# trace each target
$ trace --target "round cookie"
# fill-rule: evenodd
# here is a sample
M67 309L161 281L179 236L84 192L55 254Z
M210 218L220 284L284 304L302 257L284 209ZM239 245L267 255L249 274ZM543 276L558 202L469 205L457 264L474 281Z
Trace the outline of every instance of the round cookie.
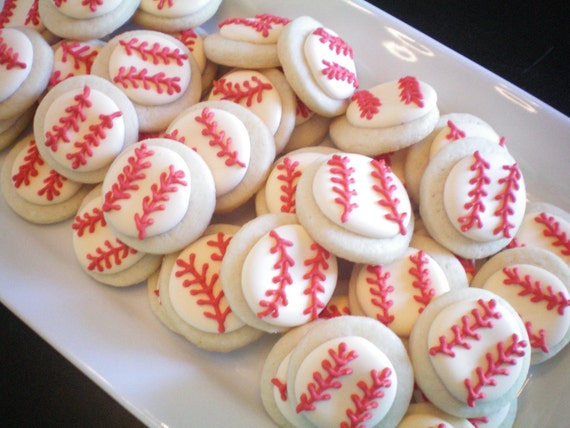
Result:
M0 120L12 119L25 112L35 104L42 95L47 87L49 80L53 63L53 51L49 45L35 30L25 27L0 28Z
M183 110L198 102L201 95L201 74L196 61L187 48L181 41L168 34L147 30L133 30L116 35L102 48L92 67L92 74L100 76L111 82L128 96L135 107L139 120L139 127L142 132L164 131L170 122Z
M218 23L219 32L208 35L204 41L204 46L207 57L216 63L231 67L256 69L277 67L281 66L277 52L277 41L281 31L291 20L270 14L258 14L252 18L230 17Z
M223 101L206 101L196 104L182 112L174 119L167 129L164 137L174 139L188 145L202 157L212 172L216 187L216 213L230 212L245 203L263 185L275 156L274 141L267 128L255 114L237 103Z
M33 223L40 224L50 224L65 220L74 216L84 197L89 192L90 188L81 184L67 179L49 167L40 154L32 134L28 134L14 145L6 157L3 164L0 179L1 189L7 203L19 216Z
M495 412L515 399L527 376L531 358L529 339L523 322L511 305L501 297L489 291L470 287L450 291L433 300L420 315L412 330L409 342L409 350L417 384L429 401L444 411L456 416L469 418L484 416Z
M173 323L167 315L166 315L164 307L162 305L162 300L160 296L159 279L160 272L160 268L150 276L147 280L147 296L151 310L156 316L160 322L173 332L178 333Z
M84 198L71 227L73 231L73 247L80 266L89 276L101 283L117 287L124 287L134 285L147 280L149 276L158 270L162 260L161 256L140 252L130 247L117 238L106 222L102 208L103 202L101 196L101 185L95 188Z
M105 43L101 40L76 41L70 40L62 40L53 46L54 54L54 60L53 69L48 88L51 88L67 78L79 75L90 74L92 65L99 52Z
M353 94L359 85L357 76L353 50L343 39L330 29L323 27L321 23L308 16L302 16L293 20L282 30L278 40L278 54L284 73L297 96L312 110L318 114L327 117L337 116L344 113Z
M427 166L420 184L420 213L427 231L434 239L454 253L462 257L478 259L492 255L505 247L515 235L522 221L526 204L526 192L524 180L516 161L503 147L489 143L487 139L471 137L459 140L441 149Z
M294 349L291 355L287 375L287 393L297 414L303 419L298 427L321 426L344 426L344 423L359 425L366 420L366 426L385 427L396 427L406 411L413 391L413 374L412 367L404 346L399 338L390 330L379 322L366 317L347 316L329 319L311 328Z
M213 214L215 203L215 187L211 172L200 156L187 146L169 139L159 138L150 138L129 146L112 163L103 182L103 208L105 219L118 238L126 244L140 251L156 254L166 254L180 250L199 237L207 227Z
M200 348L221 352L229 352L243 347L259 338L264 333L247 325L234 314L224 294L219 278L219 270L228 245L239 226L214 224L209 226L201 237L179 252L165 256L159 276L159 292L166 317L170 320L177 332Z
M111 163L124 148L138 140L138 119L132 104L126 96L109 82L97 76L81 75L66 79L49 91L39 104L34 119L34 133L40 153L47 163L62 175L79 182L90 183L102 182Z
M306 168L297 185L297 215L300 221L319 244L338 256L357 263L388 263L401 255L408 246L413 232L413 214L407 194L402 184L382 160L375 160L359 154L334 153L314 162Z
M399 150L410 146L420 141L432 132L439 118L439 112L436 91L428 84L419 80L414 76L405 76L396 81L386 82L366 90L360 90L354 93L344 115L335 119L330 126L330 137L336 146L345 151L359 153L369 156L374 156Z
M76 40L86 40L103 38L119 28L129 20L135 12L140 0L101 0L85 2L73 1L39 0L39 13L46 28L61 38Z
M410 404L402 421L398 424L398 428L436 427L441 428L474 428L474 425L467 419L454 416L444 412L426 401L420 403L414 403Z
M146 0L140 0L138 7L133 17L133 22L138 25L147 29L168 32L183 30L200 26L214 16L221 4L223 0L170 0L166 1Z
M507 300L522 318L528 333L532 350L531 364L537 364L553 357L565 347L570 340L570 271L570 267L558 257L546 250L533 247L522 247L502 251L487 261L479 270L472 281L472 286L482 288L493 292Z
M335 257L312 240L305 229L299 225L295 216L291 214L280 213L259 216L245 224L234 236L228 248L221 268L220 277L224 292L235 314L252 327L271 333L282 332L316 319L332 296L337 283L337 263Z

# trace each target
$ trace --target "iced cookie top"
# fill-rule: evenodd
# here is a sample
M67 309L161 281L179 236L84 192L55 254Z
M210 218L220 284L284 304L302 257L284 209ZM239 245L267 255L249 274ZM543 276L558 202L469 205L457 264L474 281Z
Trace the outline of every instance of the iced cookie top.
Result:
M89 0L85 1L73 0L50 0L53 4L61 13L70 18L77 19L89 19L99 17L111 12L118 7L121 1L113 0Z
M111 166L103 183L102 191L104 199L103 210L107 219L121 234L141 240L167 232L180 223L188 208L191 187L189 166L182 156L169 148L157 145L149 146L143 142L128 147L116 159Z
M526 203L526 192L524 180L516 162L506 150L490 151L483 153L478 150L471 155L464 157L454 164L445 180L443 199L446 213L454 228L463 235L475 241L484 242L492 241L503 238L511 238L516 233L524 215Z
M220 267L228 245L232 237L232 233L219 232L212 234L207 234L192 243L177 256L172 270L168 278L169 284L168 288L169 298L176 313L188 324L201 331L208 333L228 333L244 326L243 322L234 315L224 295L219 278Z
M312 186L313 196L322 213L330 220L339 226L361 235L376 238L390 238L400 235L405 235L412 214L409 198L403 185L383 160L376 160L363 155L338 153L330 156L319 167L315 175Z
M92 64L105 42L99 40L85 41L78 41L62 40L55 49L54 54L54 65L52 75L50 79L49 86L54 86L58 83L70 77L78 75L90 74Z
M55 98L46 110L42 125L45 132L44 144L48 149L53 160L67 169L82 172L92 172L108 166L123 148L125 141L125 125L122 111L111 97L105 93L86 84L81 87L65 91Z
M348 122L354 126L369 128L380 128L400 125L417 119L425 115L437 106L437 95L434 88L412 76L407 76L398 80L384 83L367 90L357 91L352 97L352 101L347 108L346 115Z
M382 265L361 265L354 279L354 284L357 300L365 315L378 320L390 328L400 337L407 337L419 315L432 299L450 290L450 286L444 272L437 262L424 251L409 247L402 257L388 264Z
M337 266L336 257L324 249L313 240L302 226L297 224L291 224L277 227L265 234L256 242L247 255L242 270L242 289L249 308L261 319L272 325L287 327L297 326L316 319L331 297L336 285L337 277Z
M504 396L515 384L521 375L525 376L523 356L530 351L526 333L521 327L520 320L515 319L515 314L508 310L503 302L492 298L482 299L462 299L445 306L435 317L429 328L427 340L431 364L448 392L459 401L471 407L493 401Z
M289 19L269 14L259 14L251 18L240 18L238 17L225 19L218 25L220 34L225 38L233 40L259 44L276 44L280 33L284 26L290 22Z
M38 0L6 0L4 3L3 8L0 8L0 28L10 27L25 26L40 32L46 29L41 20L38 9Z
M23 32L13 28L0 29L0 102L4 101L16 92L28 77L31 71L34 55L34 50L31 40Z
M120 37L110 55L108 69L111 81L119 88L135 103L147 106L154 106L167 104L175 101L181 97L189 87L191 76L191 70L188 50L183 44L173 37L168 35L149 31L132 31Z
M208 4L209 0L141 0L139 7L144 12L164 18L172 18L183 17L198 11Z
M376 426L390 410L395 401L398 389L398 379L393 365L387 355L374 344L365 338L357 336L347 336L328 340L312 350L301 363L295 377L295 410L316 426Z
M23 199L31 203L39 205L51 205L65 202L75 195L80 188L82 184L67 179L49 167L42 158L37 147L35 140L30 136L26 145L24 145L16 157L12 166L12 181L18 195Z

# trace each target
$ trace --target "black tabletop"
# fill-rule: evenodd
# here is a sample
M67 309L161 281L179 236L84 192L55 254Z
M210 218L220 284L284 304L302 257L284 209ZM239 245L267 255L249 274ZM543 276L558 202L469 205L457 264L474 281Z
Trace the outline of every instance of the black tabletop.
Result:
M511 1L437 0L432 1L378 0L372 2L389 13L508 80L564 113L570 116L569 83L570 67L567 60L570 55L568 35L568 14L546 2ZM0 309L1 341L1 366L0 389L3 393L0 408L0 420L4 426L106 426L136 427L141 423L46 343L2 305Z

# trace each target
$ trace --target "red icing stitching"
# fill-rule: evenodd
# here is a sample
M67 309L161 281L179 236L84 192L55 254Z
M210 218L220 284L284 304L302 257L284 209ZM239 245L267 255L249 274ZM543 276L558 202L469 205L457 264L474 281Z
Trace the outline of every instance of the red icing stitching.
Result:
M204 263L200 268L195 264L196 260L196 253L189 253L188 263L178 258L176 261L176 265L183 268L175 272L176 277L180 277L187 274L191 275L192 279L184 279L183 286L189 290L192 296L203 296L203 298L197 300L197 305L211 307L212 311L204 310L203 315L207 318L217 321L218 333L225 333L225 322L227 317L231 312L231 308L227 304L225 308L221 305L225 293L220 289L216 294L215 286L219 278L219 272L215 272L210 275L208 271L210 267L209 263ZM207 245L219 251L210 253L210 259L214 261L221 261L225 253L227 247L231 239L220 232L216 235L216 240L208 240ZM190 289L193 286L197 286L192 289Z
M296 100L296 115L302 117L302 118L306 118L310 117L313 112L304 102L297 97L299 96L295 96Z
M405 235L407 230L404 222L408 214L404 212L398 212L398 206L401 201L392 195L398 189L396 185L392 183L393 179L392 171L390 169L382 160L372 159L370 164L373 168L372 177L376 178L379 184L374 184L373 188L381 197L378 201L379 206L386 208L389 212L383 216L387 220L398 224L400 234Z
M106 269L110 269L114 265L120 265L125 258L132 254L137 254L136 250L128 246L117 238L115 238L115 242L113 243L108 240L103 241L106 248L97 247L95 255L91 254L87 254L86 258L92 262L87 266L88 270L97 270L98 272L102 272ZM114 244L118 244L115 247Z
M185 136L181 134L179 129L175 129L168 133L165 132L162 137L174 140L184 144L186 140Z
M259 14L255 15L254 19L246 18L230 18L223 21L219 24L219 29L226 25L235 24L253 28L256 32L260 33L264 37L269 37L269 31L273 29L273 25L275 24L284 26L290 22L290 19L280 17L269 14Z
M322 60L322 63L325 67L321 69L321 73L326 76L330 80L345 81L350 84L355 88L359 88L359 82L357 77L355 73L351 71L347 68L335 62L331 62L326 60Z
M457 255L455 255L456 259L459 261L468 276L469 275L474 276L476 273L476 268L475 259L467 259Z
M344 376L352 374L353 370L345 365L359 356L355 350L349 350L345 342L340 342L336 351L332 348L327 351L333 361L326 358L322 360L321 366L327 374L326 378L318 371L313 372L313 378L314 382L309 382L307 386L307 392L302 393L299 399L299 403L296 407L296 412L316 410L315 402L329 400L331 396L326 391L330 389L338 389L343 385L338 379Z
M415 77L411 76L407 76L398 80L398 87L400 90L400 99L403 103L408 104L414 104L420 108L424 106L423 99L423 94L421 91L420 83Z
M559 292L555 293L551 285L544 286L539 280L533 281L530 275L520 276L519 270L516 266L512 268L506 267L502 270L506 277L502 282L506 285L516 285L522 287L522 290L517 294L520 296L530 296L530 301L534 303L542 302L546 303L547 310L551 310L556 309L559 315L564 315L564 311L570 304L570 299L566 298L563 292Z
M46 184L41 188L37 192L39 196L46 196L47 201L52 201L53 199L61 194L60 190L63 186L65 181L68 179L62 176L54 170L50 170L48 176L42 182Z
M355 410L348 408L346 412L350 422L343 422L340 424L341 428L354 428L362 426L361 424L373 417L369 410L377 408L379 404L377 400L383 398L385 394L383 389L389 388L393 385L390 379L392 372L390 368L387 367L380 371L374 369L370 371L371 383L369 386L365 381L360 381L356 384L362 392L362 396L355 394L351 394L351 399L355 407Z
M466 134L463 130L459 129L451 120L448 120L447 125L447 126L450 130L448 134L444 137L449 141L454 141L460 139L465 138Z
M352 97L352 101L356 102L358 107L360 111L360 118L364 118L370 120L379 112L379 108L382 104L379 98L377 97L371 92L367 90L362 90L354 93Z
M148 69L144 68L139 71L134 66L130 66L128 70L123 65L118 69L118 74L113 78L113 82L120 84L124 88L126 89L130 87L137 89L142 86L145 90L149 90L154 86L158 94L162 94L165 92L169 95L181 92L181 88L178 82L181 80L179 76L167 77L164 72L159 72L155 74L148 75Z
M13 47L9 47L0 33L0 66L3 66L6 70L10 70L14 68L26 69L27 65L26 63L18 60L19 54L18 52L15 52Z
M388 282L391 276L390 272L384 270L382 265L367 265L366 269L373 277L366 276L366 283L372 285L368 290L373 297L370 302L381 310L376 313L376 319L388 326L396 317L390 313L390 309L393 305L394 301L389 299L389 294L395 290L394 286Z
M18 172L12 176L12 180L16 188L19 188L22 184L28 186L31 181L31 177L37 177L39 172L37 168L45 163L40 154L35 141L32 139L29 143L26 154L24 157L23 162L18 168Z
M241 168L245 168L247 165L238 158L239 154L239 150L232 150L232 137L226 137L226 134L224 130L218 130L218 122L214 121L215 113L207 107L202 110L201 115L195 117L195 121L205 126L204 127L201 132L202 136L211 137L209 144L210 147L219 147L219 151L215 154L220 158L225 157L225 165L229 167L236 165Z
M88 6L91 11L91 12L95 12L99 6L103 5L103 0L83 0L81 4L84 6Z
M17 5L17 0L6 0L6 1L3 8L0 12L0 29L4 28L7 24L9 24L14 13L14 9L16 9Z
M78 236L82 237L86 231L90 234L94 232L98 224L103 228L107 224L103 214L103 211L96 206L92 211L83 213L83 215L78 215L76 216L72 225L72 229L76 231Z
M509 222L508 218L515 213L514 208L509 204L514 204L516 201L516 192L520 187L518 182L521 178L521 174L516 163L512 165L505 165L501 168L509 172L506 176L499 179L498 184L504 184L503 190L493 198L499 202L499 206L493 215L499 216L501 220L500 224L493 230L493 234L499 234L501 231L504 238L510 238L511 236L510 230L514 228L515 224Z
M310 301L309 306L303 312L303 314L310 314L312 320L317 319L319 314L325 307L325 303L319 299L319 293L325 293L325 288L322 283L327 277L325 272L329 267L328 260L331 254L317 243L313 243L309 248L314 251L315 256L304 261L304 266L310 267L309 271L303 275L303 279L308 280L310 285L304 290L304 294L310 296Z
M561 247L560 251L562 255L570 256L570 239L567 235L561 228L560 224L553 216L549 216L543 212L534 217L534 222L541 224L545 227L542 233L543 236L549 238L555 238L551 245L555 247Z
M174 6L174 0L152 0L154 1L158 1L157 8L161 10L162 9L166 6L169 7L169 8Z
M283 171L285 172L277 175L277 179L283 183L279 188L282 192L279 199L283 203L280 208L280 211L284 213L296 213L296 197L297 181L302 174L302 170L298 169L299 165L299 161L292 161L290 157L285 157L276 167L278 171Z
M246 80L240 84L228 81L224 78L213 81L212 95L222 94L222 100L229 100L239 104L243 100L245 100L245 104L250 107L255 99L256 103L261 103L263 99L263 90L271 90L274 88L271 84L262 82L258 76L251 76L251 80Z
M38 26L40 23L40 18L38 6L38 0L34 0L27 13L26 16L24 23L27 27L30 23L34 26Z
M99 146L102 139L106 138L106 129L113 129L113 119L123 116L120 110L111 114L100 114L99 117L100 121L89 126L89 133L85 134L82 141L78 141L74 143L74 146L80 150L66 154L66 159L72 160L72 169L76 169L83 165L87 165L87 158L93 156L93 148Z
M124 49L127 55L133 55L137 53L143 61L151 61L156 65L161 63L167 65L174 63L179 66L183 66L185 62L188 58L187 54L183 53L177 48L172 49L167 46L161 46L161 44L157 42L152 43L152 46L149 46L149 42L144 40L140 42L138 38L135 37L129 40L120 40L119 43Z
M277 289L269 289L264 293L268 297L272 297L272 300L260 300L259 305L268 309L258 312L257 315L260 319L270 315L274 318L279 317L279 306L288 306L288 301L285 289L287 286L291 285L293 281L289 270L295 263L294 259L287 253L287 248L293 246L293 242L283 238L274 230L270 230L269 236L276 241L270 250L271 254L278 254L277 262L272 267L280 272L272 278L272 283L277 284Z
M353 167L349 167L349 157L335 154L326 162L331 167L329 171L332 177L330 179L333 184L332 191L338 195L334 200L334 202L342 206L341 222L347 222L350 212L354 209L358 207L358 204L351 202L352 197L357 195L357 191L350 187L355 183L355 179L352 176L355 170Z
M485 188L490 182L490 178L486 175L485 170L488 170L490 167L489 163L482 158L477 150L473 155L474 161L470 167L470 170L476 172L474 177L468 181L470 185L475 185L473 189L468 192L468 196L472 198L470 201L464 204L464 208L470 211L464 216L459 216L458 221L461 225L461 229L464 233L474 227L481 228L483 225L479 214L485 211L485 206L482 199L488 194Z
M485 397L485 394L481 391L484 386L495 386L497 382L495 377L499 375L507 376L509 373L508 369L501 366L508 365L516 365L516 357L521 357L525 355L524 349L527 345L524 340L518 340L518 335L514 334L511 337L511 344L507 346L507 342L500 342L495 345L498 353L496 359L491 352L486 353L487 367L478 367L474 370L477 376L477 380L474 385L468 377L463 381L467 390L467 403L470 407L474 407L476 401Z
M277 378L273 378L272 377L271 382L278 390L280 394L280 397L282 401L287 401L288 396L287 391L287 384L286 382L282 382Z
M431 301L435 294L435 289L431 285L431 280L429 277L429 268L427 268L429 261L428 257L423 250L409 256L409 258L414 266L410 268L408 272L416 279L412 282L412 286L416 289L420 290L420 295L414 295L414 300L424 306L418 308L418 313L422 313L424 309Z
M82 64L85 66L85 74L89 74L93 63L98 54L98 50L88 45L77 42L68 42L64 40L61 43L60 47L62 51L62 56L61 61L65 63L70 57L73 62L73 66L75 70L79 70ZM54 86L58 83L74 75L74 74L70 72L63 78L60 70L55 70L50 79L49 85Z
M122 171L117 178L117 181L112 185L110 190L104 195L103 210L105 212L122 209L118 201L125 199L129 199L131 196L129 192L138 190L139 188L137 181L144 180L146 176L143 171L151 167L151 161L144 161L155 153L149 149L144 143L134 149L134 155L127 159L128 164L124 166Z
M349 308L345 306L340 307L335 304L327 304L323 310L319 315L319 318L329 319L345 315L350 315L351 313Z
M82 93L77 94L73 99L76 103L69 106L64 110L67 115L59 118L58 123L52 126L51 130L45 133L46 140L45 145L51 148L52 151L57 151L59 142L71 142L67 134L69 129L73 129L73 131L78 132L80 127L79 123L85 122L87 115L86 110L92 106L92 102L89 100L90 90L89 86L84 86Z
M533 332L532 322L528 321L523 324L525 324L525 328L529 337L530 344L531 348L540 349L542 352L547 353L549 352L549 348L546 342L546 331L543 329L539 329L538 333Z
M335 36L329 33L322 27L320 27L313 31L313 35L319 36L319 42L326 44L328 43L328 46L330 50L335 52L337 55L341 54L344 56L348 56L352 59L354 55L352 48L343 39L338 36Z
M196 39L200 38L199 37L193 29L187 29L179 32L175 37L176 38L182 42L190 51L191 52L193 52L196 43Z
M384 162L386 166L391 167L392 165L392 158L395 153L394 151L390 151L392 152L387 152L374 156L373 160L374 159L378 161L382 161Z
M500 312L495 311L496 306L496 302L493 298L487 301L480 299L477 302L480 308L475 308L470 311L472 321L468 315L462 316L460 325L455 325L451 326L453 337L449 342L445 335L439 336L439 345L431 347L429 350L430 355L434 356L439 353L452 357L456 355L452 348L459 346L465 349L472 349L468 339L479 340L481 335L476 331L485 328L489 328L493 327L492 319L500 319L502 316Z
M472 424L474 428L483 428L478 424L483 424L483 426L489 422L489 418L485 416L483 417L479 417L467 418L468 421Z

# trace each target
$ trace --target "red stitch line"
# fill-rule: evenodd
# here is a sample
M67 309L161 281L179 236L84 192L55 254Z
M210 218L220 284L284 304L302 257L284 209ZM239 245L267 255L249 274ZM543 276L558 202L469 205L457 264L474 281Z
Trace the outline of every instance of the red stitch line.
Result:
M356 384L361 391L363 395L351 394L351 400L354 405L354 410L350 408L346 410L346 414L349 418L349 422L343 422L340 424L341 428L356 428L362 426L361 424L373 417L369 410L377 408L379 404L378 400L383 398L386 395L384 390L392 386L391 376L392 372L390 368L386 367L380 371L374 369L370 371L371 384L369 385L364 381L360 381Z
M335 62L331 62L327 60L322 60L322 64L325 66L321 69L321 73L326 76L330 80L345 81L350 84L355 88L359 88L359 82L357 77L355 73L351 71L347 68Z
M174 0L152 0L154 1L158 1L157 8L157 9L162 10L165 6L169 7L169 8L174 6Z
M444 137L449 141L454 141L460 139L465 138L466 134L463 130L459 129L451 120L448 120L447 125L447 126L450 130L448 134Z
M373 184L373 190L377 192L381 198L377 201L379 205L386 208L389 212L383 216L387 220L395 223L398 225L400 234L405 235L407 230L404 222L408 214L404 212L398 212L398 206L401 202L398 198L394 197L394 192L397 191L397 186L391 182L393 182L393 173L383 160L371 159L371 165L373 169L371 175L377 180L378 184Z
M423 94L421 91L420 83L415 77L411 76L407 76L398 80L398 87L400 90L400 99L403 103L408 104L416 104L416 106L421 108L424 106L423 99Z
M504 186L503 190L493 199L499 201L499 206L493 215L499 216L501 220L499 225L493 230L493 234L499 234L501 231L504 238L511 238L511 231L516 225L509 221L509 217L515 214L515 209L510 205L516 203L516 191L520 188L519 181L522 177L516 162L512 165L504 165L502 168L508 172L506 176L499 179L497 183L505 185Z
M258 76L251 76L251 80L245 80L240 84L239 82L235 83L224 78L213 81L212 95L223 94L222 99L239 103L243 100L245 100L245 104L250 107L255 99L256 103L261 103L263 99L263 91L273 89L272 85L268 83L263 83Z
M79 42L70 42L63 40L60 45L63 53L62 56L62 62L67 62L69 57L73 62L73 66L76 70L80 69L81 65L84 65L86 69L86 74L89 74L93 63L98 54L98 50L86 44L83 44Z
M6 1L3 8L0 12L0 29L5 28L6 25L9 24L14 13L13 11L17 6L17 0L6 0Z
M90 212L84 212L81 216L77 215L72 225L72 229L76 231L78 236L81 237L85 234L86 230L90 234L94 232L98 224L103 228L107 224L103 214L103 212L100 208L96 207Z
M18 60L19 54L18 52L15 52L13 47L9 47L0 33L0 66L4 66L6 70L10 70L14 68L27 69L27 63Z
M47 201L52 201L53 199L61 194L60 190L63 186L65 181L67 181L67 178L62 176L54 170L50 170L48 176L42 181L46 184L41 188L37 192L39 196L46 196Z
M24 25L29 26L29 24L32 24L32 26L39 26L41 21L40 18L38 6L38 0L34 0L28 11L26 15L26 18L24 22Z
M157 42L152 43L150 47L148 41L139 42L138 38L135 37L129 40L120 40L119 42L129 56L137 52L143 61L151 60L155 65L162 64L168 65L172 62L179 66L183 66L186 60L188 60L188 55L182 52L177 48L172 49L167 46L162 46Z
M301 99L299 99L297 95L295 95L296 101L296 115L302 117L302 118L306 118L310 117L313 112Z
M179 32L175 37L179 40L188 48L190 52L193 52L195 47L196 41L199 37L193 29L187 29Z
M490 164L482 158L478 150L473 154L474 160L470 168L471 171L475 171L475 176L469 180L469 184L475 185L473 189L468 192L468 196L472 198L470 201L464 204L464 208L470 211L464 216L459 216L458 221L461 225L461 229L464 233L474 227L481 228L483 225L479 215L480 213L485 211L485 206L482 199L488 195L484 187L490 184L490 179L484 172L490 168Z
M317 319L319 314L325 307L325 303L319 299L319 294L325 293L325 288L322 283L327 277L325 272L329 267L328 260L331 254L317 243L313 243L309 248L314 252L314 256L304 261L304 266L310 267L309 271L303 275L303 279L308 280L310 285L304 290L304 294L310 296L310 302L308 307L303 312L303 314L310 314L311 320Z
M276 16L269 14L256 14L254 19L248 18L230 18L223 21L217 26L220 28L232 24L243 25L252 28L264 37L269 37L269 31L273 29L275 24L284 26L290 22L290 19Z
M394 286L388 282L391 276L390 271L384 271L383 265L367 265L365 270L373 276L366 276L366 283L371 285L369 289L370 294L375 297L371 298L371 303L380 309L376 314L376 319L386 325L388 325L394 321L395 316L390 313L390 309L394 304L393 300L389 300L389 295L395 290Z
M108 239L103 242L106 249L97 246L96 254L87 254L86 258L92 262L88 264L87 270L97 270L98 272L102 272L107 269L109 269L114 265L120 265L127 256L131 254L137 254L136 250L128 246L117 238L115 238L115 242L111 243ZM115 246L114 244L119 244Z
M354 93L351 100L354 102L356 102L360 112L360 118L364 118L370 120L379 112L379 108L383 105L378 97L377 97L371 92L367 90L362 90Z
M343 385L338 379L344 376L352 374L353 370L349 367L346 367L347 364L358 357L358 353L353 350L349 350L345 342L340 342L336 351L331 348L328 353L332 360L326 359L322 359L321 366L327 374L325 378L320 372L316 371L312 375L314 382L309 382L307 386L307 392L303 392L299 398L299 402L296 408L296 412L316 410L315 402L329 400L331 395L325 391L332 389L338 389Z
M467 418L467 419L474 427L475 428L481 428L483 427L478 424L483 424L483 426L489 422L489 418L485 416L483 417L479 417Z
M175 129L170 132L165 132L162 137L165 138L171 139L175 141L177 141L181 143L185 143L187 141L186 140L185 136L181 134L179 129Z
M24 161L18 168L18 172L12 176L12 180L16 188L18 188L22 185L27 186L31 183L31 177L37 177L39 173L38 167L44 165L44 161L41 156L37 147L35 140L31 139L28 146L26 153L23 160Z
M223 257L225 254L228 246L232 239L232 236L226 236L224 233L220 232L216 235L216 240L208 240L207 245L218 249L218 252L212 252L210 255L211 260L216 261L222 261Z
M352 59L354 55L353 51L350 45L346 43L343 39L338 36L335 36L327 32L325 28L321 27L313 31L313 35L319 36L319 42L326 44L328 43L328 46L330 50L335 52L337 55L341 54L344 56L348 56Z
M272 283L277 284L277 289L269 289L264 293L268 297L272 297L272 300L261 300L259 303L261 307L265 307L266 309L257 313L258 318L263 318L270 315L274 318L279 317L279 306L288 306L288 301L285 288L294 282L289 271L290 268L295 265L295 260L287 253L287 248L293 246L293 242L282 237L274 230L271 230L269 236L274 239L275 243L270 250L270 254L278 253L278 260L272 267L280 272L272 278Z
M471 259L464 258L460 256L456 255L455 254L455 258L459 261L466 273L467 274L473 276L476 274L476 268L475 259L469 258Z
M429 260L423 249L418 252L410 255L409 258L414 266L410 268L408 272L415 278L416 278L412 283L413 288L420 290L420 295L414 295L414 300L422 305L418 310L418 313L422 313L424 309L430 302L435 295L435 290L431 285L431 280L429 276L430 269L426 266L429 264Z
M277 179L283 183L278 187L281 191L280 198L279 198L282 203L280 211L284 213L296 213L296 192L298 180L302 174L302 171L298 168L300 164L298 161L292 161L290 157L285 157L282 162L279 162L275 169L284 172L277 175Z
M533 332L532 322L528 321L523 324L525 324L525 328L529 337L530 343L531 348L540 349L542 352L547 353L549 352L549 348L546 342L546 331L543 329L539 329L538 333Z
M330 167L329 171L332 177L330 179L333 184L332 191L338 195L334 200L335 203L342 206L341 222L347 222L350 212L354 209L358 207L358 204L351 202L352 197L357 196L357 191L350 186L356 182L352 175L356 169L348 166L350 161L348 157L335 154L326 162Z
M349 308L345 306L341 308L335 304L327 304L321 313L319 314L319 318L328 319L338 317L344 315L349 315L351 314Z
M287 384L286 382L282 382L277 378L275 377L271 379L271 383L277 388L280 394L280 397L282 401L287 401L288 396L287 391Z
M559 222L552 216L547 215L547 214L543 212L534 217L535 222L544 226L544 229L542 233L543 236L549 238L554 238L554 242L551 243L552 246L557 247L561 247L560 250L561 254L566 256L570 256L570 239L567 235L562 229Z
M130 66L128 70L123 66L118 69L118 74L113 78L113 82L120 84L123 88L127 89L131 87L138 90L141 86L146 90L150 90L153 86L158 94L163 94L165 91L169 96L182 91L181 87L179 83L181 79L177 76L167 77L163 71L148 75L148 69L144 68L138 71L135 66Z

